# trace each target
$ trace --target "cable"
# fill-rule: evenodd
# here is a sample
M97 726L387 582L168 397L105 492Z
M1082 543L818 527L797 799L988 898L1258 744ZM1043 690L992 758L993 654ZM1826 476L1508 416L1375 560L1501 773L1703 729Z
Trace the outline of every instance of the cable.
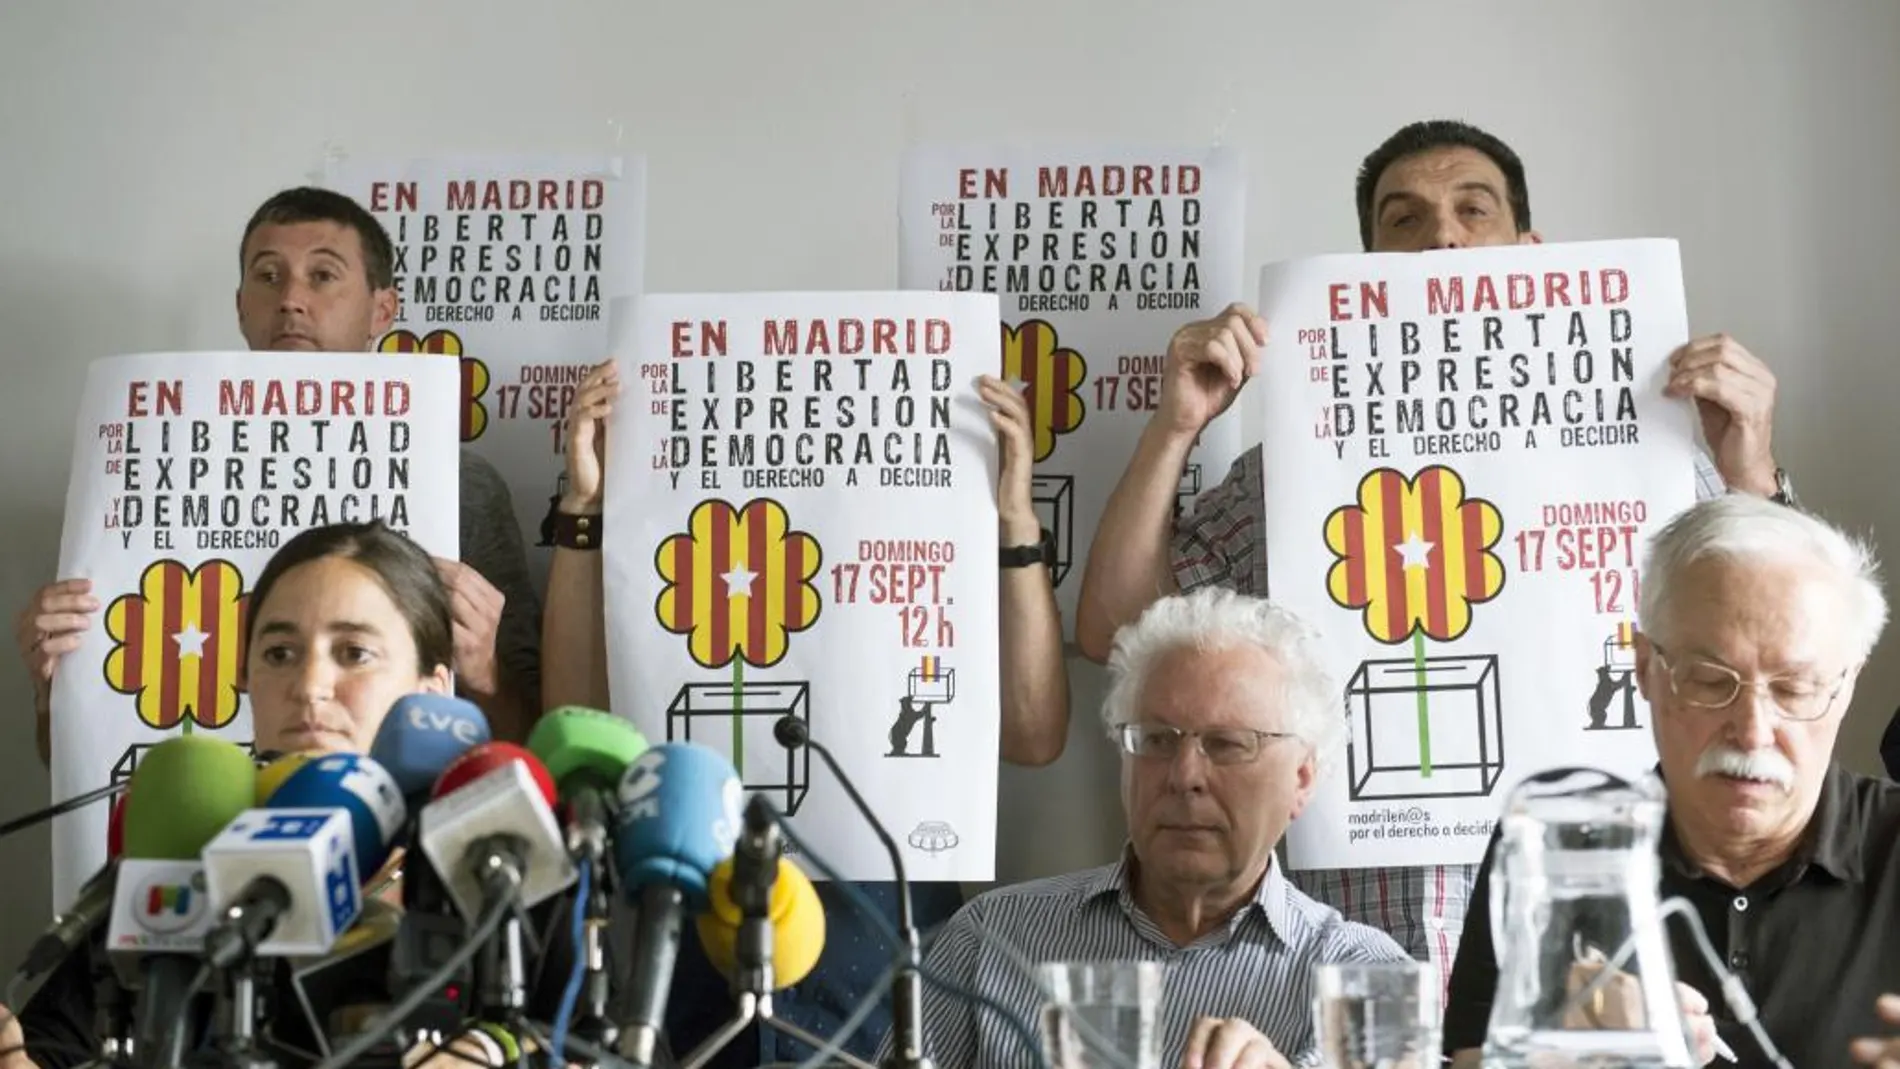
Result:
M1681 916L1687 924L1698 953L1717 979L1723 999L1740 1024L1746 1027L1770 1062L1780 1069L1793 1069L1760 1024L1758 1009L1739 979L1727 969L1708 936L1700 916L1685 898L1673 897L1662 902L1658 914L1658 924L1665 924L1670 915ZM1638 933L1632 932L1593 978L1559 1009L1559 1019L1565 1017L1615 977L1635 951Z
M632 1069L631 1064L616 1054L594 1043L575 1036L569 1036L565 1042L575 1052L592 1061L601 1069ZM551 1048L550 1038L542 1032L538 1022L523 1020L522 1025L529 1030L530 1035L544 1051ZM550 1060L549 1065L555 1069L562 1069L561 1064Z
M819 1069L826 1060L844 1053L843 1044L851 1038L866 1021L881 999L881 993L889 987L896 974L898 963L893 961L867 993L858 1002L838 1030L806 1059L798 1064L794 1069Z
M843 788L885 848L892 861L896 881L901 888L907 888L908 884L901 851L892 837L877 818L873 809L865 800L846 775L829 749L807 735L802 745L817 752L833 773L833 777ZM915 931L909 893L900 893L898 897L898 929ZM774 808L775 817L783 828L785 821ZM902 946L904 940L893 939Z
M203 963L186 987L180 1005L178 1014L169 1025L160 1049L162 1051L172 1050L186 1027L192 1011L192 1003L210 981L213 975L213 967L208 963Z
M0 1048L0 1059L23 1053L30 1054L29 1048L40 1051L76 1055L89 1063L98 1063L116 1066L124 1063L110 1062L102 1062L98 1051L67 1043L51 1040L38 1040L28 1044L23 1044Z
M77 810L122 792L130 786L130 779L118 783L95 789L48 807L0 824L0 837L6 836Z
M464 944L397 1004L384 1013L348 1044L317 1064L316 1069L340 1069L360 1057L392 1034L406 1019L453 979L456 973L475 956L511 913L515 895L511 894L493 901ZM518 893L518 881L514 889Z
M1687 923L1700 954L1718 978L1724 1000L1756 1041L1765 1055L1779 1069L1792 1069L1791 1065L1781 1053L1761 1025L1757 1008L1738 978L1727 970L1708 936L1700 917L1685 899L1678 897L1664 902L1660 915L1665 918L1672 913L1682 916Z
M846 893L855 907L861 910L871 920L883 939L892 944L901 946L902 942L896 930L877 908L855 886L841 878L836 871L822 856L812 851L810 847L789 824L783 816L774 811L774 818L778 823L783 837L789 842L799 855L805 858L824 876Z
M872 921L886 941L891 944L901 966L906 948L884 916L860 889L845 880L791 828L783 816L774 812L782 834L805 859L849 898L854 907ZM1045 1051L1021 1019L994 999L964 987L960 984L920 965L919 972L925 979L969 1002L988 1008L999 1017L1031 1054L1036 1064L1047 1068L1049 1064Z
M999 934L980 924L972 925L981 940L996 948L1030 983L1033 989L1049 1004L1057 1001L1053 991L1042 982L1033 963L1016 947ZM1114 1069L1138 1069L1132 1061L1116 1048L1113 1041L1081 1015L1070 1014L1067 1022L1073 1027L1085 1048L1104 1057Z
M586 908L591 892L591 861L584 856L578 864L578 881L572 912L572 932L575 958L559 1008L553 1022L549 1052L553 1066L566 1066L565 1052L567 1036L585 977L587 965Z

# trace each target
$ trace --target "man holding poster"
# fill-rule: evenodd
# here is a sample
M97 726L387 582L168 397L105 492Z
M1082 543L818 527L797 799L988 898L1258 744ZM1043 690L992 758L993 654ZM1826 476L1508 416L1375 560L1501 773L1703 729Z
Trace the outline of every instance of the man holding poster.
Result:
M1262 596L1267 593L1265 461L1261 446L1242 455L1223 484L1203 497L1192 514L1175 523L1171 507L1183 460L1201 428L1232 405L1246 381L1261 369L1260 352L1269 339L1266 320L1240 304L1217 317L1182 327L1170 342L1161 400L1098 527L1078 609L1077 638L1086 656L1104 659L1115 632L1158 596L1215 584ZM1505 143L1463 122L1418 122L1397 132L1367 158L1358 176L1356 195L1362 243L1367 252L1415 252L1541 243L1533 228L1522 161ZM1775 379L1762 362L1725 335L1695 338L1669 355L1666 395L1694 399L1712 459L1696 457L1697 496L1717 496L1727 487L1792 502L1791 491L1770 450ZM1412 867L1353 867L1293 872L1296 885L1353 919L1387 930L1412 954L1449 974L1476 865L1459 864Z
M240 244L241 281L235 297L240 331L252 351L359 353L388 328L396 312L390 237L377 221L350 198L325 190L301 188L281 192L260 205L247 225ZM460 456L461 561L437 559L454 599L456 685L460 693L481 705L501 737L524 737L538 707L538 607L517 528L499 520L513 515L508 492L491 465L464 450ZM67 579L42 588L18 617L16 640L35 686L41 759L49 761L52 679L61 657L77 648L101 607L87 579Z
M837 295L846 315L748 315L758 297L645 298L643 315L671 306L708 311L659 321L664 343L620 341L623 358L592 369L569 412L566 496L557 515L544 640L544 705L613 706L655 740L688 737L735 754L747 782L805 821L819 805L835 808L809 826L813 849L837 864L888 920L898 913L884 853L862 849L865 824L809 766L789 768L767 730L783 712L808 720L814 737L833 746L910 852L916 926L928 931L962 904L953 862L986 866L994 817L955 807L993 806L995 759L1042 766L1060 756L1068 730L1069 701L1059 611L1031 494L1034 431L1023 393L978 370L993 368L994 299L901 296L942 317L873 315L883 295ZM809 977L775 997L775 1014L821 1036L833 1035L882 974L890 951L842 888L816 884L828 918L824 954ZM723 601L742 615L771 605L789 617L798 600L776 591L799 570L825 577L805 619L786 621L776 664L733 655L731 683L690 680L676 691L663 683L668 631L685 634L696 664L713 627L676 627L680 602ZM733 1011L727 984L695 943L682 946L667 1030L681 1054L725 1024ZM645 520L676 495L699 543L732 559L658 595L629 598L611 584L614 548L629 543L641 572L620 565L619 587L660 575L687 576L701 547L680 541L663 520L652 535L610 517L618 493L621 516ZM802 1059L812 1050L795 1039L753 1026L711 1063L714 1067ZM734 511L730 533L691 500L718 484L777 489ZM891 644L876 618L894 610L906 625L899 647L925 642L923 656L902 654L890 688L873 663ZM969 538L993 481L977 445L992 431L998 444L994 528ZM645 643L644 657L609 683L607 634L615 612L630 619L614 642L616 654ZM886 998L843 1048L868 1058L891 1018ZM952 805L928 787L959 759L989 764L958 780ZM861 517L813 492L828 482L866 502ZM776 509L803 530L758 526L747 514ZM725 641L742 646L778 634L770 621L761 635L734 627ZM892 551L928 546L932 561L895 564ZM1001 626L971 640L989 597ZM983 704L998 700L1001 729L986 741ZM796 313L834 297L771 297ZM865 540L872 524L926 535ZM613 417L616 462L631 467L609 476L607 423ZM918 802L935 807L925 820L891 818ZM958 582L982 583L993 566L1000 574L983 598ZM921 636L912 625L925 605L939 613ZM832 659L849 668L845 690L833 685ZM669 612L666 628L635 613Z

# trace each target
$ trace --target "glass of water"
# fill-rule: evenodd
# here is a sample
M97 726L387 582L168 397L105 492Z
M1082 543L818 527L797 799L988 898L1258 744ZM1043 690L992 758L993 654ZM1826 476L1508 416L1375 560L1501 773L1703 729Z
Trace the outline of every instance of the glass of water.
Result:
M1161 996L1164 966L1157 961L1046 962L1037 966L1037 980L1048 1000L1042 1007L1040 1022L1045 1053L1054 1069L1160 1069Z
M1323 1062L1330 1069L1433 1069L1440 1064L1439 981L1436 968L1417 962L1322 964L1313 970L1315 1029Z

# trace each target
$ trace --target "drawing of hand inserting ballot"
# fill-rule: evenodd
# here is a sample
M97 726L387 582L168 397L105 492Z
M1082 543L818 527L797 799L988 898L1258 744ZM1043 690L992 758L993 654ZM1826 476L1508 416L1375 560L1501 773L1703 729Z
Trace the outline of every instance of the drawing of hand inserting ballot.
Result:
M926 655L919 666L910 670L906 680L906 692L899 700L898 712L889 730L890 749L886 757L938 758L935 733L938 707L952 703L955 695L955 669L943 666L939 657ZM910 744L921 726L921 743L914 752Z

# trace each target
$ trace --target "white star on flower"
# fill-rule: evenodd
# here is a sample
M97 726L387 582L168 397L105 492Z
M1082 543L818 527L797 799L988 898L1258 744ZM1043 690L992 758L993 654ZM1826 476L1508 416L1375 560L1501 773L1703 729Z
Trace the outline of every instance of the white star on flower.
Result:
M1428 556L1435 544L1423 541L1418 532L1411 532L1407 540L1393 547L1398 550L1403 562L1402 568L1429 568Z
M194 622L172 636L178 648L180 657L201 657L203 653L203 646L209 634L200 630Z
M729 598L744 596L750 596L750 588L757 573L747 570L743 562L739 562L729 571L722 576L728 588L727 593Z

